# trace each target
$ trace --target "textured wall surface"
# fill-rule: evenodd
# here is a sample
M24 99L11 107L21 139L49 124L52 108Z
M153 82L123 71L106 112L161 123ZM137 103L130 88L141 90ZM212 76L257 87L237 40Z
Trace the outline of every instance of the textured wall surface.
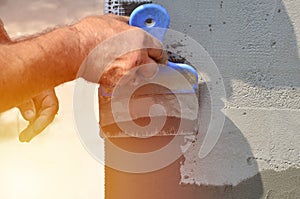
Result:
M157 2L165 6L171 15L171 28L181 32L191 37L201 44L208 52L216 64L223 78L227 97L224 101L224 113L226 118L224 127L221 136L213 150L203 159L199 159L198 154L209 122L210 105L210 95L204 83L201 93L200 103L201 111L201 124L198 140L185 155L186 160L181 168L182 182L187 184L210 185L237 185L243 181L247 182L252 177L261 173L264 177L259 177L260 184L270 177L269 182L273 175L267 172L282 172L281 178L288 180L291 176L285 176L283 171L293 168L297 168L293 174L297 179L294 183L299 185L300 165L300 64L299 56L300 36L300 2L293 0L204 0L198 1L162 0ZM183 52L186 46L185 41L177 41L182 45L170 45L170 51ZM191 55L186 58L192 62L196 55Z

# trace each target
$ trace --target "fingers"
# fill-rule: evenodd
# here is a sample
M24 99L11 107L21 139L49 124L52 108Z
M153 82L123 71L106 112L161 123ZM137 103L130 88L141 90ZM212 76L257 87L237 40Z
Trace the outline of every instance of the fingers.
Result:
M31 98L30 100L29 100L22 104L18 106L19 109L21 114L25 120L29 121L30 122L34 120L36 115L36 110L34 102Z
M163 46L161 42L156 38L148 34L148 36L146 36L144 43L146 44L143 44L147 47L148 51L148 56L154 60L159 64L161 64L166 65L167 63L168 58L167 53L163 48Z
M167 52L165 50L161 49L156 49L150 48L152 49L148 49L148 53L149 57L150 57L155 60L158 64L165 65L167 65L168 59Z
M22 142L29 142L33 138L42 132L53 120L55 116L55 112L53 108L49 107L43 110L36 120L35 120L24 130L23 130L19 136L19 140Z
M110 89L114 87L121 78L130 80L134 78L134 70L143 65L152 63L154 65L150 66L143 66L139 71L140 75L145 78L152 78L157 72L157 64L167 65L167 54L163 49L161 42L150 34L139 28L128 25L128 17L117 16L110 14L99 18L106 22L101 27L107 27L105 31L101 28L104 40L92 51L81 66L79 71L78 76L92 82L99 83L104 87ZM98 22L99 17L88 17L80 24L79 30L86 31L88 26L94 28L90 30L95 30L95 26ZM88 38L94 38L92 36Z
M138 75L144 77L142 78L150 79L154 78L159 71L158 64L153 60L149 58L148 63L141 66L137 71L137 73Z
M157 49L151 51L157 55L151 55L156 56L156 60L149 56L149 50L145 49L140 50L134 51L126 54L121 57L117 58L111 65L107 67L100 79L100 84L105 88L113 88L118 82L122 78L121 84L125 84L129 82L134 79L137 74L143 78L150 79L154 77L159 71L157 59L161 63L165 63L166 58L166 54L164 51Z
M40 108L36 117L28 126L25 130L23 130L19 136L19 140L22 142L28 142L37 135L41 133L53 120L58 110L58 101L56 96L54 90L50 90L45 92L38 96L34 99L36 106Z

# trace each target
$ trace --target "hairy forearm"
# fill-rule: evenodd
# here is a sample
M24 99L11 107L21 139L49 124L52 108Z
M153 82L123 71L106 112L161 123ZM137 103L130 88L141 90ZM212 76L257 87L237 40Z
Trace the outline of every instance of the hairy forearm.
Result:
M88 54L100 43L107 39L115 36L122 32L131 30L138 29L128 25L128 18L114 15L105 15L101 16L90 16L73 25L59 28L44 34L24 40L0 44L0 112L7 110L25 101L34 97L42 91L52 88L62 83L75 79L80 66ZM111 67L122 69L119 71L126 71L132 67L135 67L137 63L149 62L150 58L156 60L162 55L161 50L157 53L152 54L157 50L148 51L142 50L125 58L120 60L124 63ZM149 36L146 37L145 33L140 30L130 34L139 35L136 42L143 42L146 38L153 43ZM123 40L111 47L110 52L112 52L121 44L126 47L126 45L130 46L130 42L121 43L128 39L124 36ZM83 77L90 81L97 82L99 79L88 79L88 75ZM106 52L103 54L99 54L100 58L110 53ZM104 64L96 67L105 67L105 63ZM94 73L93 69L89 73ZM157 48L161 48L160 44Z
M48 33L36 37L13 43L0 45L0 68L1 72L0 87L0 112L11 108L36 95L44 90L52 88L60 84L75 79L78 68L84 57L80 49L80 39L78 31L74 26L69 26L54 30Z

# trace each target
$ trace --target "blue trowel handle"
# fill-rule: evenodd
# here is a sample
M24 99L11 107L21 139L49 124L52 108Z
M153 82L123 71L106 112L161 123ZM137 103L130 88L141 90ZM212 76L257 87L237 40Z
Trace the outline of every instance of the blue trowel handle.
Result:
M145 4L138 7L134 10L130 16L129 23L130 25L135 26L141 28L152 35L158 39L162 42L163 42L165 35L170 23L170 17L166 9L160 5L156 4ZM197 83L198 81L198 73L193 67L186 64L180 64L174 63L169 61L167 65L177 70L186 70L190 72L195 75L196 81Z
M131 13L129 21L129 24L143 29L147 32L151 34L162 42L163 42L165 34L169 26L170 22L170 17L166 9L163 7L157 4L145 4L138 7Z

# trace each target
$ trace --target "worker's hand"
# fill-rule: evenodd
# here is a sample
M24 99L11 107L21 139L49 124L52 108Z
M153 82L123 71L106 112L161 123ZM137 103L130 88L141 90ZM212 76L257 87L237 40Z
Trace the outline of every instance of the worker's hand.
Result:
M48 90L41 93L37 96L25 102L18 106L19 109L22 115L25 120L29 121L29 124L27 128L23 130L19 136L19 140L22 142L28 142L34 137L42 132L53 120L57 112L59 107L57 98L54 89ZM0 19L0 43L10 43L12 42L4 27L3 23Z
M163 53L158 51L153 50L146 50L142 49L144 50L139 50L128 53L114 60L104 71L100 79L100 83L103 89L104 88L106 93L111 92L121 78L123 78L122 81L123 84L132 81L138 81L139 78L143 78L150 79L156 75L158 71L158 65L158 61L154 60L151 55L157 53ZM165 60L162 56L162 63L166 64L163 60Z
M57 113L59 105L58 104L58 100L55 93L54 89L50 90L48 90L43 92L37 96L30 100L18 106L22 115L25 120L29 121L29 124L26 129L23 130L19 136L19 140L22 142L28 142L37 135L41 133L53 120L55 116Z
M100 83L104 87L114 87L115 85L121 77L127 76L128 81L138 74L138 75L146 78L150 78L154 76L158 70L158 64L167 64L167 55L163 48L161 43L155 38L143 30L139 28L128 25L129 18L113 15L105 15L100 17L90 17L83 19L80 23L75 26L81 32L82 36L81 43L87 44L81 48L81 52L85 52L89 45L92 46L92 41L99 41L98 46L94 44L94 49L82 66L79 71L79 76L96 83ZM89 43L83 41L92 39Z

